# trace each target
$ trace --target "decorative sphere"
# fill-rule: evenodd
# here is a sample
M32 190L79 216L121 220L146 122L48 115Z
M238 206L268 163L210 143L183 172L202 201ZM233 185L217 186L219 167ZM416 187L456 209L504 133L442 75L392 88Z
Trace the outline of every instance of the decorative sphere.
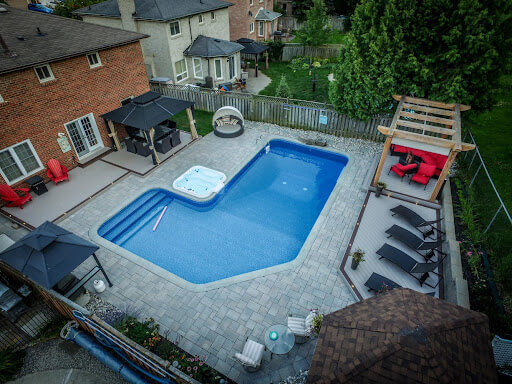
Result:
M279 337L277 332L275 331L271 331L269 335L269 338L274 341L278 339L278 337Z

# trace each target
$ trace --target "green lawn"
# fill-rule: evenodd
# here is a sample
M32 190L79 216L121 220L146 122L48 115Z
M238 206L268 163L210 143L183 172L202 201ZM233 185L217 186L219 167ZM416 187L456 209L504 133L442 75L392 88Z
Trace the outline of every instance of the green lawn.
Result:
M330 103L328 95L328 74L334 70L327 64L319 68L314 68L312 74L317 76L318 80L316 87L316 92L312 92L312 85L311 78L307 69L296 70L295 72L289 67L289 63L285 62L270 62L268 70L261 70L272 79L271 83L258 94L262 95L275 96L276 90L282 75L285 74L292 93L293 98L297 99L314 101L326 103ZM260 68L264 68L264 63L260 63Z
M498 102L490 111L481 113L475 116L471 116L465 123L471 130L491 175L508 209L512 211L512 75L506 75L501 78L497 98Z
M196 128L199 135L204 136L209 133L213 130L212 125L213 112L208 112L202 111L195 109ZM183 111L172 117L172 118L177 124L178 128L184 131L190 131L188 117L186 111Z
M330 37L325 43L326 44L344 44L347 34L337 30L334 30ZM301 39L297 36L288 42L291 43L302 43Z

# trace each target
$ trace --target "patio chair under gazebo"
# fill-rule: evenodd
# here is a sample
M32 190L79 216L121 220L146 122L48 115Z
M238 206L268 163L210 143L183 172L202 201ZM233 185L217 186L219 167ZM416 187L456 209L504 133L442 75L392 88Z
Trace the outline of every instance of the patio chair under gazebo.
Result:
M442 165L438 164L438 169L436 173L436 166L430 165L431 173L427 175L419 168L412 179L426 185L435 172L438 178L430 197L430 201L435 201L449 172L450 168L459 152L473 150L476 145L462 142L461 112L469 110L471 106L453 103L448 103L394 94L393 98L399 102L390 127L378 126L378 131L387 136L379 163L373 181L374 186L379 182L386 158L392 145L425 153L431 157L443 157ZM436 159L430 160L436 165ZM422 167L423 161L419 166L426 169L428 167ZM424 160L424 165L430 163Z
M89 280L100 270L110 286L113 286L94 252L99 249L99 247L60 227L50 222L46 222L0 253L0 259L7 264L40 285L48 289L54 288L77 267L91 256L95 259L96 265L81 279L64 293L66 297L71 297Z
M161 123L166 121L171 117L185 110L187 111L192 139L197 139L198 135L196 130L194 116L194 102L164 96L156 92L150 91L134 98L128 103L101 116L107 120L111 135L118 149L121 148L113 122L138 129L142 132L151 152L154 164L156 165L160 163L154 144L155 128Z
M255 77L258 77L258 56L267 50L268 50L268 46L258 43L251 39L247 38L241 38L235 41L245 47L239 53L249 55L255 55ZM268 56L266 59L268 66Z
M307 383L377 383L381 384L422 383L497 383L497 374L492 352L488 318L484 314L464 308L413 290L397 288L324 316L315 351L307 378Z

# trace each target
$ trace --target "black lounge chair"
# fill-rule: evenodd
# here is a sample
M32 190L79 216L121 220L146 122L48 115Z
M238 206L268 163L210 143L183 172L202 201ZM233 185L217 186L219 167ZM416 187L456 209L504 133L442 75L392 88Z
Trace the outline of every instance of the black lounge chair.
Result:
M388 238L392 237L408 246L422 256L428 261L434 256L434 251L437 251L440 255L446 256L446 253L439 250L442 244L442 240L441 239L434 241L427 242L406 229L397 225L392 226L384 232L388 234ZM421 253L420 251L429 251L425 254Z
M401 286L393 281L381 275L374 272L373 272L369 279L363 284L367 287L368 287L368 291L373 291L378 292L380 291L386 286L390 288L388 289L401 288Z
M440 223L441 219L431 221L427 221L418 214L412 210L402 205L399 205L389 210L393 212L392 216L399 215L410 224L421 232L424 238L429 237L436 232L442 235L446 233L436 228L435 224ZM426 228L426 231L421 228Z
M386 243L376 252L380 257L380 259L384 258L390 261L399 267L417 280L422 287L424 284L435 289L443 277L434 270L438 267L439 263L419 263L414 259L402 251ZM430 272L440 277L436 285L432 285L426 282ZM415 275L421 275L419 277Z
M132 138L128 137L124 139L124 143L125 143L127 151L132 153L136 153L137 151L135 146L134 141Z

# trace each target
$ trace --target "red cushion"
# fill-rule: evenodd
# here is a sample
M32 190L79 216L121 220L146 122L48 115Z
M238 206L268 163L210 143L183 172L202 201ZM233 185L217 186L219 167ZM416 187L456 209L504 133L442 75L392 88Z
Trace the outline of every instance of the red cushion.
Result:
M407 171L411 170L417 167L417 164L413 163L409 164L404 166L402 166L402 170Z
M432 156L430 156L435 154L427 153L423 153L421 157L424 162L432 165L437 166L437 162L435 158Z
M398 145L394 145L394 152L402 153L406 153L408 152L408 148L403 146Z
M409 149L411 150L413 155L419 157L421 157L425 152L425 151L417 149L411 148Z
M410 179L412 180L419 183L426 185L430 179L431 177L421 175L417 173Z
M393 166L392 166L390 170L395 173L400 177L403 177L405 174L405 172L400 168L395 165Z
M436 171L436 166L434 165L429 164L425 163L420 163L419 169L418 170L417 175L424 176L429 178L433 176L435 171Z

